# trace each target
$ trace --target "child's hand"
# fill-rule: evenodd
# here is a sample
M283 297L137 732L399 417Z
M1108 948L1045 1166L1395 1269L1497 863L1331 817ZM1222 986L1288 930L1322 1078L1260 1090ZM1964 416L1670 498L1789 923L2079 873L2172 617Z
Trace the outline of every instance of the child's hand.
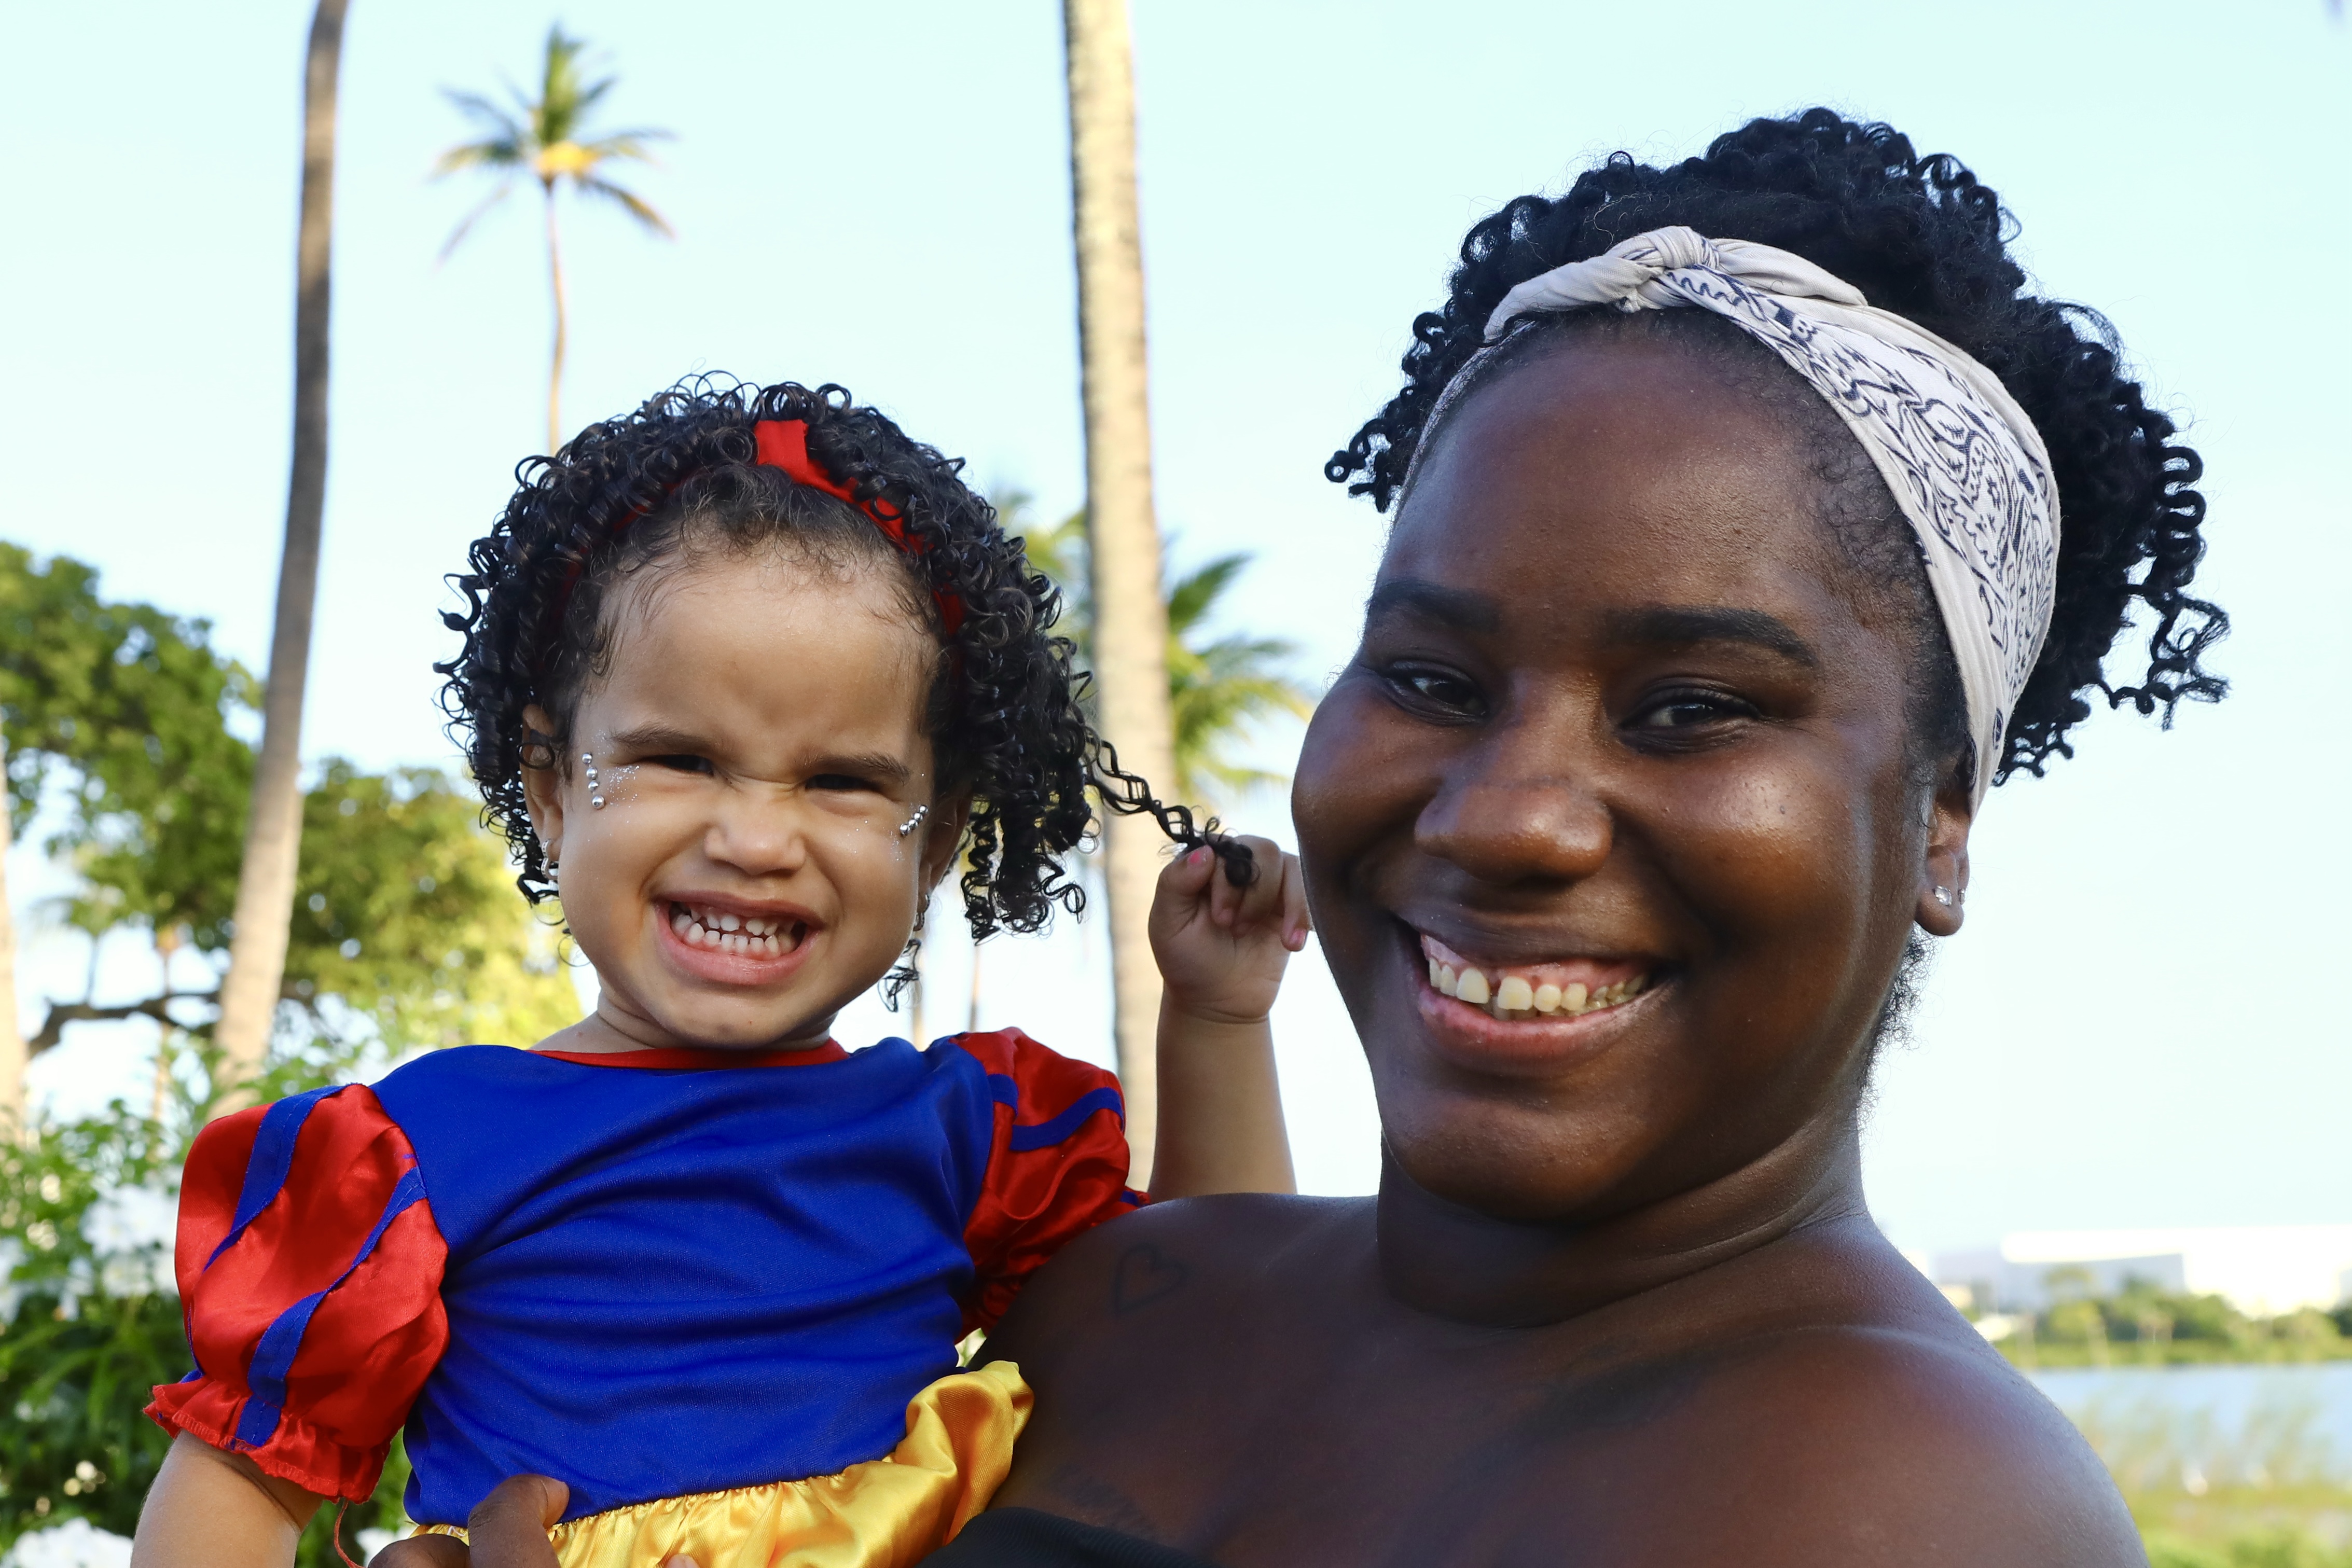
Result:
M1149 925L1152 950L1162 976L1166 1005L1187 1016L1215 1023L1256 1023L1268 1017L1290 954L1302 948L1310 927L1298 861L1264 838L1245 837L1237 841L1252 851L1257 873L1248 888L1234 887L1214 851L1200 846L1179 856L1160 876Z

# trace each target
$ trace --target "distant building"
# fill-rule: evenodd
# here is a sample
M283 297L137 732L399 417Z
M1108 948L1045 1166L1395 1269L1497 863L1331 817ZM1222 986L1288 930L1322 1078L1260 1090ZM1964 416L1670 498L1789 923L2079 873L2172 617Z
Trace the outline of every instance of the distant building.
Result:
M1965 1289L1974 1307L2004 1312L2038 1312L2052 1304L2051 1275L2061 1270L2072 1273L2074 1293L2112 1294L2135 1277L2171 1291L2220 1295L2249 1316L2272 1316L2307 1307L2332 1308L2352 1298L2352 1225L2285 1227L2022 1232L2006 1237L1999 1247L1937 1254L1929 1276L1951 1296Z

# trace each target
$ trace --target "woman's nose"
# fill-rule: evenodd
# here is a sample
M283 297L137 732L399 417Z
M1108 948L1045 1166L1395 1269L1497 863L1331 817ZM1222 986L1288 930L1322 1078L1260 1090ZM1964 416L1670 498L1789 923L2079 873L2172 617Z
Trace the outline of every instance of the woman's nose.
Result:
M1565 769L1566 758L1523 755L1522 748L1505 742L1462 758L1422 811L1414 826L1417 847L1486 882L1576 882L1595 874L1609 857L1612 835L1612 814L1586 780Z

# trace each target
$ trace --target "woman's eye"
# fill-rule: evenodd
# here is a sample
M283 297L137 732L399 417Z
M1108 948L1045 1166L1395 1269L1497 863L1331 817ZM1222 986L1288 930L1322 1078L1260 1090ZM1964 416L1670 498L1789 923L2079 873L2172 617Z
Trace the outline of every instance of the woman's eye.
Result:
M1725 721L1756 716L1753 706L1724 694L1709 692L1681 692L1669 694L1649 704L1635 714L1628 727L1651 730L1685 729Z
M675 771L708 775L715 773L715 767L708 758L687 754L671 754L651 757L645 759L649 765Z
M1399 693L1422 704L1442 708L1454 713L1473 716L1483 714L1486 703L1476 685L1456 674L1442 670L1415 666L1399 666L1384 671L1384 678Z

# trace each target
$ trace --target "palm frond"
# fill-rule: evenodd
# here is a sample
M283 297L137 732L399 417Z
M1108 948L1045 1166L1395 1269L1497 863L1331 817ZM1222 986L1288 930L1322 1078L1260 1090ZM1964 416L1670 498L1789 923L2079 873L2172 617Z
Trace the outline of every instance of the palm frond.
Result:
M1246 553L1236 553L1215 559L1178 580L1168 593L1168 614L1171 632L1180 633L1188 632L1208 613L1252 558Z
M519 120L506 109L479 94L443 87L442 95L464 114L489 127L496 134L495 138L519 141L528 134L525 120Z
M583 149L600 161L610 158L651 162L651 156L645 143L656 141L676 140L673 133L658 129L648 128L623 131L581 143Z
M488 195L465 216L451 233L436 257L436 265L444 263L478 221L508 195L513 187L514 180L509 179L500 183Z
M660 214L636 195L607 181L593 176L575 177L575 187L583 191L604 196L621 204L644 225L666 237L675 237L674 230Z

